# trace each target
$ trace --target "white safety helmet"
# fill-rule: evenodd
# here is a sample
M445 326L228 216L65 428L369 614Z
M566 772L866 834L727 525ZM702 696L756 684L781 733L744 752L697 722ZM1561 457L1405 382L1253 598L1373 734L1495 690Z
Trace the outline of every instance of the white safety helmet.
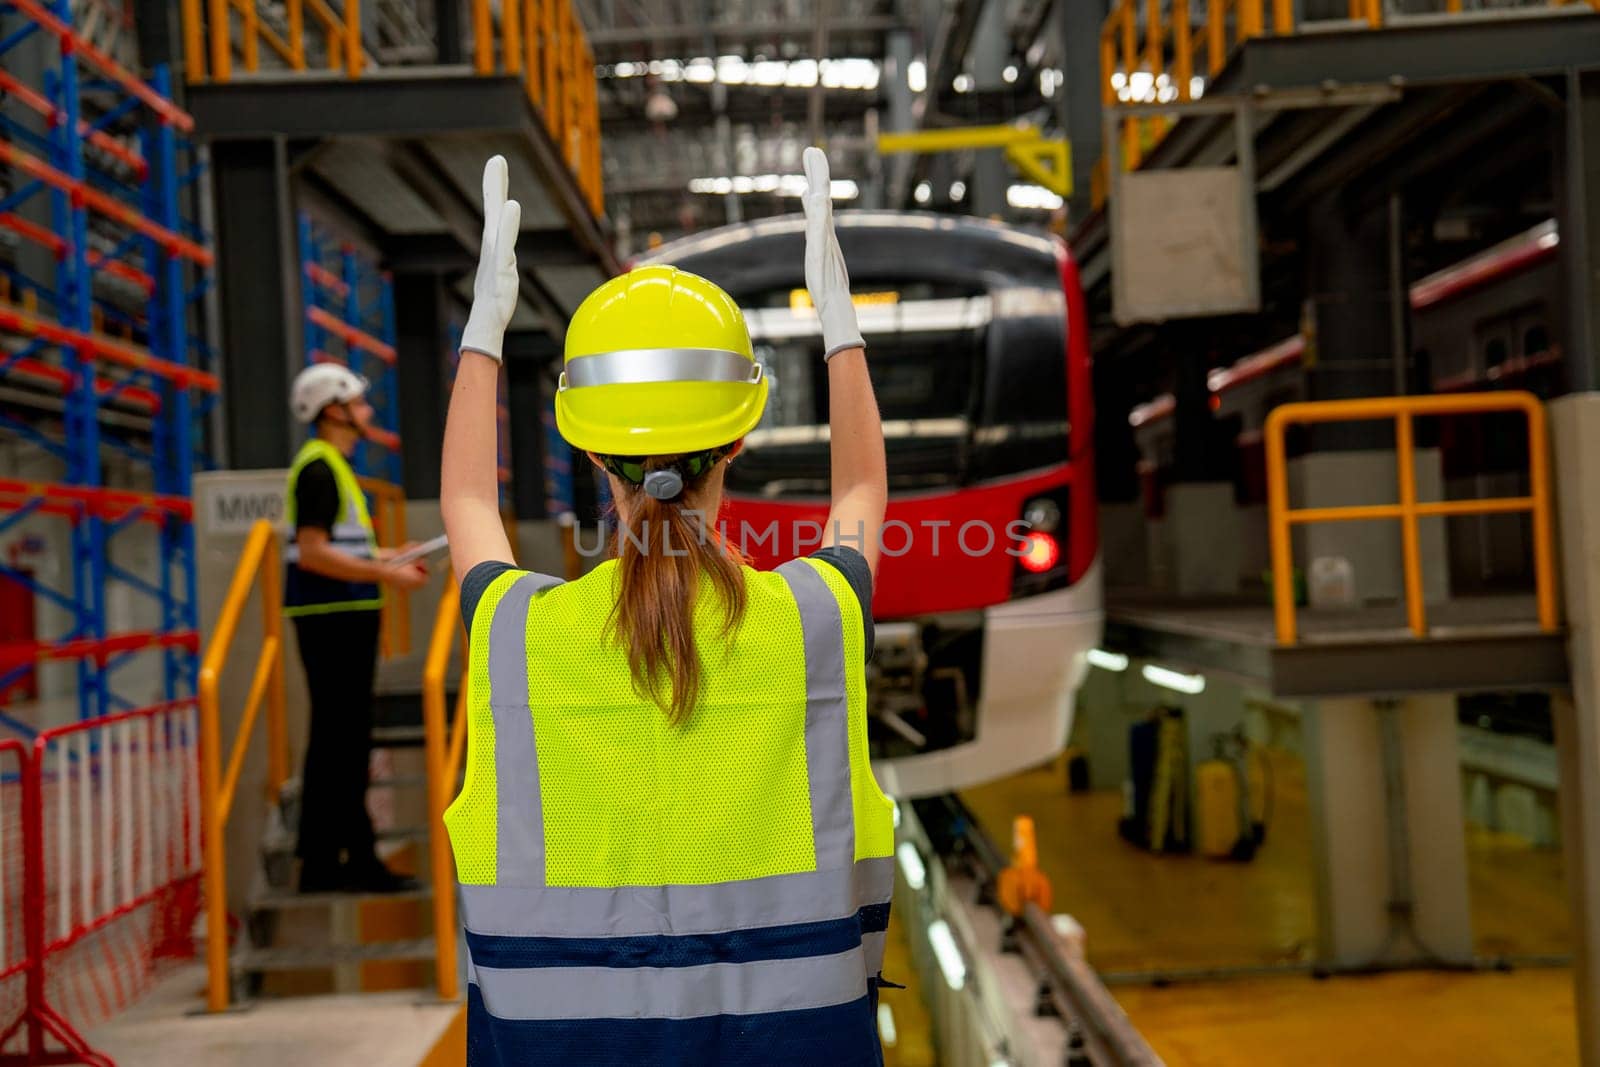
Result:
M302 423L311 424L329 404L350 402L364 395L369 385L368 380L337 363L322 363L308 367L300 372L295 379L291 391L291 408L296 418Z

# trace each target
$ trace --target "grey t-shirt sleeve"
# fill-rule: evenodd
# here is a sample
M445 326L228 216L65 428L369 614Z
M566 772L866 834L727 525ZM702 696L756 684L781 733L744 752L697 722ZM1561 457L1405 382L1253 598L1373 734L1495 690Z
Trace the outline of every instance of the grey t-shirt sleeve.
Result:
M505 573L516 569L514 564L498 561L484 561L472 567L460 583L460 612L467 634L472 632L473 616L478 605L489 586L499 577Z
M874 629L872 611L873 575L864 557L857 549L836 545L823 548L811 554L810 558L823 560L841 572L855 594L862 611L865 655L870 661L874 647Z

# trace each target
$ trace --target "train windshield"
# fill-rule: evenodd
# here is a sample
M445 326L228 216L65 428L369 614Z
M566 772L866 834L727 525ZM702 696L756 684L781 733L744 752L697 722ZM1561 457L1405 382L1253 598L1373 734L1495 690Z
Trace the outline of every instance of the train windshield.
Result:
M867 283L854 286L858 318L870 355L870 372L883 422L891 493L941 490L1060 463L1067 459L1065 353L1060 292L1006 289L993 292L926 283L894 285ZM730 491L768 497L825 496L829 488L828 388L818 323L803 288L742 299L756 354L770 378L769 403L761 424L747 436L744 453L727 471Z

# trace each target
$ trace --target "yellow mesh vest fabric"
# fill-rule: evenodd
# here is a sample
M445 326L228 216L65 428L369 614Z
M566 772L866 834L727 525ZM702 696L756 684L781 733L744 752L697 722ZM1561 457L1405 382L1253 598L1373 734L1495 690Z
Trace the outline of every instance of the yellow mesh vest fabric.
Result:
M338 521L343 521L347 507L353 503L361 524L366 530L369 543L376 547L376 534L370 516L364 492L361 488L357 477L344 455L328 442L320 438L309 438L297 454L288 473L288 486L286 498L286 522L292 530L296 524L296 485L299 474L308 463L321 459L328 464L340 493L340 509Z
M849 747L855 830L855 858L859 859L892 856L894 848L893 803L881 790L871 771L867 732L864 632L861 607L847 580L837 568L822 561L807 559L805 563L817 571L839 602L843 633L845 673L850 715Z
M616 565L608 562L582 580L548 591L528 621L529 683L543 799L548 883L565 886L704 884L815 870L804 741L805 677L800 613L780 576L746 570L747 607L741 626L723 638L723 611L709 580L704 581L694 619L704 667L701 698L685 723L673 726L661 708L636 694L624 651L603 631L615 600Z
M816 865L804 736L806 701L804 640L798 608L782 575L745 569L747 604L741 626L724 636L722 607L708 579L702 587L694 622L705 669L700 701L685 723L673 726L660 707L635 693L625 653L607 629L615 601L616 564L608 561L584 578L538 593L527 620L528 708L533 717L543 811L548 885L592 887L707 884L814 870ZM464 788L445 815L462 884L494 884L496 872L495 752L487 664L489 623L506 589L526 572L504 574L490 586L476 610L468 662L468 758ZM850 717L849 742L857 859L893 854L892 802L878 788L868 763L863 632L860 607L844 576L827 563L808 560L839 601Z
M496 609L509 586L529 572L513 570L498 576L485 591L475 610L467 652L467 666L464 681L468 688L466 712L468 732L465 775L461 792L445 811L444 819L455 857L458 881L463 884L494 885L497 871L497 802L494 723L490 702L490 687L487 665L489 628Z

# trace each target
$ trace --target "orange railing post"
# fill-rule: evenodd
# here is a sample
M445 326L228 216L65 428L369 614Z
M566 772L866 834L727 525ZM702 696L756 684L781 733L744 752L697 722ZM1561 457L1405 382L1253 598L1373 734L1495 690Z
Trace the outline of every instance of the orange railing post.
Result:
M477 75L489 75L495 71L492 19L488 0L473 0L472 18L474 33L474 65Z
M241 0L238 4L242 15L243 63L247 72L255 73L259 72L259 15L254 0Z
M345 53L347 74L352 79L360 77L364 66L364 50L361 32L360 0L345 0L344 23Z
M428 789L428 829L432 877L435 890L433 901L437 991L440 999L453 1000L458 994L454 895L448 889L455 879L452 858L442 819L449 802L453 780L447 780L448 746L446 731L445 682L455 636L459 628L459 591L452 576L447 575L445 590L436 613L423 673L423 720Z
M1213 77L1222 70L1226 62L1226 8L1224 0L1207 0L1207 47L1208 76Z
M1179 0L1174 5L1172 13L1172 32L1174 43L1174 62L1173 77L1177 83L1177 99L1181 101L1191 100L1191 82L1193 75L1192 33L1190 23L1189 0Z
M537 105L541 93L543 64L547 61L543 55L539 39L539 11L542 0L521 0L522 39L526 50L526 58L523 69L525 90L530 100Z
M186 79L191 82L202 81L206 76L204 39L202 33L201 0L182 0L181 7L183 22L183 35Z
M401 487L385 480L364 476L358 479L359 486L372 498L372 515L374 528L380 547L396 547L406 542L405 495ZM385 659L411 652L409 603L410 595L406 590L385 590L383 605L380 611L380 653Z
M228 0L207 0L208 23L210 31L211 77L218 82L228 82L231 78L232 51L231 28Z
M1237 38L1242 42L1261 35L1264 27L1263 0L1237 0Z
M297 70L305 70L304 25L303 0L286 0L286 13L291 55L290 62L292 67Z
M1408 626L1417 638L1428 634L1423 594L1418 519L1467 515L1529 512L1533 525L1536 604L1540 628L1549 633L1558 627L1555 587L1548 448L1544 409L1538 398L1524 391L1498 392L1306 402L1281 405L1269 414L1265 428L1268 487L1268 514L1276 631L1279 645L1293 645L1297 640L1290 527L1317 522L1393 519L1401 522L1403 570ZM1528 496L1419 502L1416 489L1414 419L1420 416L1470 415L1521 411L1528 422L1529 486ZM1348 505L1299 509L1289 507L1285 436L1287 426L1393 418L1396 428L1398 503L1386 505Z
M229 1007L229 986L225 830L254 725L265 702L269 736L267 796L273 800L289 774L282 648L282 609L278 573L280 561L276 532L265 519L251 527L201 665L198 687L201 737L201 809L204 855L204 887L207 921L208 1010L221 1011ZM244 607L253 590L259 590L264 635L226 772L223 772L219 687Z

